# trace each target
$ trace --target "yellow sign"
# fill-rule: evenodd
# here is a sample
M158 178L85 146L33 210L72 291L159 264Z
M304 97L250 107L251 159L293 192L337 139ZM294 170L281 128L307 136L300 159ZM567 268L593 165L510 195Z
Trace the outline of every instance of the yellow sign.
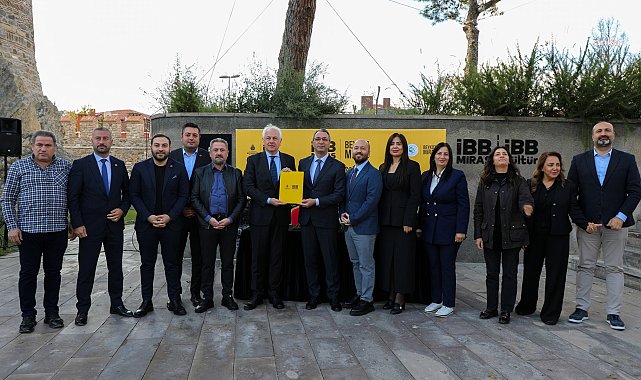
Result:
M429 168L429 158L433 147L440 142L446 141L446 129L410 129L401 131L389 129L329 129L331 140L329 151L330 155L345 164L348 169L355 164L351 156L354 140L363 139L370 141L370 161L377 169L384 161L386 143L390 135L397 131L401 133L408 139L408 152L411 159L416 161L420 164L423 171ZM283 138L280 150L295 157L297 166L299 160L312 154L312 147L311 142L315 129L288 129L282 130ZM238 129L236 133L236 166L242 170L245 169L247 157L262 151L262 130L256 129Z
M292 171L290 172L281 172L280 177L279 199L284 203L295 204L300 204L303 198L303 187L304 173L302 172Z

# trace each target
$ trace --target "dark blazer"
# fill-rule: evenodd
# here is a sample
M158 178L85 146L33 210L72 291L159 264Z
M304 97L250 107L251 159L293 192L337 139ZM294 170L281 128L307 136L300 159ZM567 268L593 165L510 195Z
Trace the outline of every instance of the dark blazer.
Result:
M201 227L207 229L209 225L205 218L209 215L211 194L214 178L214 174L212 170L212 164L194 170L192 178L191 204L198 215L197 219ZM229 165L225 165L225 168L222 173L227 195L227 214L231 219L233 224L236 225L240 222L241 213L245 206L246 201L246 197L243 191L242 184L243 178L240 170Z
M594 161L594 151L592 150L574 156L568 174L568 178L577 184L578 202L583 213L589 222L606 224L621 211L628 217L622 226L626 227L634 225L633 212L641 199L641 181L634 155L613 149L602 187L599 182Z
M356 233L360 235L373 235L379 233L378 214L378 205L383 188L382 177L379 171L368 162L357 176L354 184L349 184L354 168L352 168L345 174L346 182L346 189L345 200L341 208L341 213L346 211L349 215L350 223Z
M429 190L432 182L432 175L430 170L422 174L422 199L419 214L421 218L421 239L430 244L449 245L454 243L456 233L467 234L470 211L470 205L466 178L462 170L452 169L450 176L446 178L445 171L431 194Z
M575 224L583 229L587 228L588 222L585 218L578 204L577 197L576 186L573 181L566 179L565 183L561 185L560 180L557 179L556 187L553 191L553 199L548 199L547 202L551 202L551 210L549 224L549 235L568 235L572 230L572 226L568 217L569 215ZM531 235L536 229L534 222L538 208L534 206L534 215L526 220ZM536 191L546 191L543 185L539 184ZM528 188L532 191L531 184L532 179L527 179ZM536 193L532 192L533 197L536 197Z
M267 204L267 198L279 198L279 182L273 184L269 170L269 159L266 152L261 152L248 157L243 178L243 186L245 194L251 198L249 217L249 223L252 225L269 225L274 219L277 223L284 224L289 224L291 220L291 207L283 205L277 207ZM281 169L288 168L294 171L296 170L295 161L291 155L279 152L281 165Z
M514 185L508 181L502 186L495 179L489 186L479 183L474 206L474 239L483 238L484 247L494 249L495 210L497 197L500 197L500 213L501 221L505 227L500 228L503 242L501 246L504 249L518 248L529 244L529 237L524 214L522 210L524 205L528 204L533 205L533 199L525 179L519 176Z
M319 199L319 206L315 206L308 208L301 207L299 214L299 224L304 225L311 223L316 227L329 228L338 228L339 224L338 206L343 201L345 194L345 165L341 162L330 156L326 160L318 176L316 183L312 184L310 173L311 164L315 164L315 155L312 155L299 161L298 171L304 171L303 196L304 199Z
M408 180L403 186L397 181L391 181L385 178L391 174L387 173L382 173L384 190L379 205L379 219L380 225L397 226L397 227L408 226L414 227L417 222L417 212L420 201L421 179L420 167L418 163L409 159L407 170Z
M149 158L135 164L132 170L130 185L130 200L137 212L135 228L143 230L148 228L152 228L147 219L153 213L156 201L156 184L153 158ZM168 157L165 172L163 190L163 203L162 205L163 213L168 215L172 219L166 228L177 230L182 229L183 219L182 212L187 203L189 195L189 182L186 171L183 165Z
M211 159L208 152L204 149L199 147L196 152L196 160L194 166L194 172L197 168L211 164ZM183 148L181 147L170 152L169 157L182 164L185 165L184 160L183 152ZM191 191L192 182L190 177L190 194ZM193 178L193 171L192 176ZM189 206L189 200L188 203Z
M129 177L124 162L110 155L111 173L111 181L109 195L105 190L101 174L94 155L90 154L73 162L68 181L68 205L72 227L76 228L84 225L89 235L94 234L98 231L111 230L124 230L124 217L130 208L129 193ZM121 208L124 213L118 222L112 222L107 219L107 213L116 208Z

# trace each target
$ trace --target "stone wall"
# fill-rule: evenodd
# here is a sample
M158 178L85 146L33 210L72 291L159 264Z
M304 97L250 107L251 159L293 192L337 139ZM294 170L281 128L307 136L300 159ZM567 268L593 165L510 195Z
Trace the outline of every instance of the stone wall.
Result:
M281 119L265 114L216 114L185 113L181 114L160 114L151 116L152 133L165 133L174 141L178 141L182 125L187 122L193 122L200 126L203 134L227 133L235 136L236 129L261 129L270 122L284 129L299 128L315 129L321 127L332 129L348 128L353 129L363 129L363 138L367 138L367 129L393 129L401 132L405 129L447 129L447 141L454 150L454 166L465 171L468 182L470 198L473 203L483 164L482 160L493 146L507 144L518 161L521 172L526 178L530 177L535 166L536 159L544 151L559 151L563 157L566 173L574 155L591 147L591 131L592 125L578 120L551 118L462 117L440 116L345 115L331 115L322 119L303 122L290 119ZM641 121L634 122L614 122L617 135L615 143L616 147L641 157ZM483 254L475 248L470 235L463 244L459 253L460 261L483 261ZM571 238L571 253L576 253L576 240ZM635 219L639 220L640 208L636 208ZM469 235L473 234L473 226L470 219ZM422 168L426 168L428 163L420 162ZM235 137L231 144L235 152Z
M32 132L41 129L53 131L58 136L63 135L57 108L42 94L42 88L36 65L35 54L32 6L31 1L19 0L1 0L0 5L0 117L8 117L21 119L23 131L23 152L28 154L29 140ZM64 149L60 152L64 156Z

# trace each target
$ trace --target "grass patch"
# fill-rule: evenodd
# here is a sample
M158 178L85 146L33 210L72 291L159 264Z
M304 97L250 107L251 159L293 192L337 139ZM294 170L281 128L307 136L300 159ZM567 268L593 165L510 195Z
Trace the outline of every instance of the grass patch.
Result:
M131 208L126 215L124 220L125 224L134 224L136 219L137 213L135 209Z

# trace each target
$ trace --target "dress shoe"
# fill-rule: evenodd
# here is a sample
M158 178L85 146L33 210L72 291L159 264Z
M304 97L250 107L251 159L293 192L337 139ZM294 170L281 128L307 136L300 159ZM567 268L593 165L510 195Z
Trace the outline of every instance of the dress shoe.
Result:
M79 312L75 318L74 322L76 326L85 326L87 323L88 314L86 313L81 313Z
M22 321L19 327L19 332L22 333L31 333L34 331L34 327L38 324L37 323L35 316L27 316L22 318Z
M360 296L356 295L353 297L348 301L344 303L343 302L343 307L351 309L356 307L359 306L360 302L361 301Z
M405 308L405 304L394 303L392 308L390 311L391 314L396 315L402 313Z
M284 309L285 306L282 300L278 297L272 297L270 301L274 309L280 309L278 310Z
M556 325L558 321L556 320L543 320L543 323L547 325Z
M318 305L318 301L316 298L312 298L307 302L305 307L307 310L311 310L316 309Z
M136 318L140 318L144 316L149 312L153 311L154 309L152 301L145 301L147 300L143 301L142 302L138 309L134 312L133 316Z
M525 316L533 314L536 310L534 309L529 309L525 307L520 303L518 303L514 310L517 315Z
M498 311L496 310L491 310L487 309L483 311L482 311L479 316L480 319L488 319L499 316L498 315Z
M167 309L172 312L176 315L183 316L181 315L186 315L186 310L182 304L180 298L168 301L167 305Z
M330 304L331 310L335 312L339 312L342 311L342 306L340 302L339 302L337 298L333 298L332 300L331 298Z
M372 302L363 301L361 300L359 304L351 309L349 314L352 316L360 316L365 315L375 310L375 308Z
M214 304L213 300L208 299L203 301L197 306L196 305L195 312L197 313L201 313L205 312L209 309L214 308Z
M202 303L203 302L203 298L199 295L201 294L192 294L190 300L193 306L196 307Z
M508 312L502 311L500 314L498 322L501 324L509 324L510 322L510 313Z
M50 328L57 329L64 327L64 323L60 316L59 316L58 312L53 312L46 314L43 323L48 324Z
M393 300L388 299L385 304L384 304L382 308L385 310L390 310L392 309L394 304Z
M262 296L254 296L244 305L243 309L248 311L254 309L259 305L263 304L263 300Z
M110 309L110 314L116 314L125 317L133 317L133 312L129 310L123 305L118 305L120 306L111 306Z
M223 296L223 297L221 301L221 305L226 307L229 310L233 311L238 310L238 305L234 299L231 295Z

